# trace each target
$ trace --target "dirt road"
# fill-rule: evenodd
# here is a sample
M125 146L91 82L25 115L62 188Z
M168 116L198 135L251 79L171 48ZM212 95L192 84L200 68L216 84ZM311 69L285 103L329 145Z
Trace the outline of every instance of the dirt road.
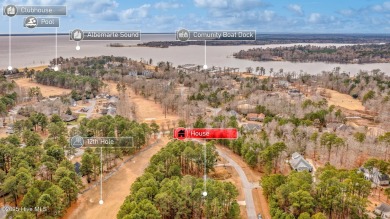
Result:
M71 206L63 218L66 219L87 219L91 218L96 219L114 219L125 199L129 195L130 187L137 177L143 174L144 170L148 165L151 157L158 152L161 148L167 144L169 138L163 137L159 143L145 151L142 152L122 167L109 179L103 183L103 198L104 202L103 206L98 203L100 199L100 187L98 186L86 192L80 196L76 203Z
M158 144L139 154L132 160L128 162L115 173L116 174L103 183L103 205L99 205L100 193L100 187L98 186L80 195L76 203L71 206L63 218L66 219L87 219L91 218L96 219L114 219L125 199L130 192L131 185L137 178L143 174L145 168L148 166L150 158L169 142L168 137L163 137ZM165 115L163 113L161 106L150 100L145 99L140 96L135 95L132 91L129 91L130 99L138 107L137 116L139 121L142 122L151 117L155 118L156 121L166 121ZM104 82L108 84L112 94L117 94L116 88L116 84L111 82ZM174 115L168 115L167 119L172 120L178 119L178 116Z

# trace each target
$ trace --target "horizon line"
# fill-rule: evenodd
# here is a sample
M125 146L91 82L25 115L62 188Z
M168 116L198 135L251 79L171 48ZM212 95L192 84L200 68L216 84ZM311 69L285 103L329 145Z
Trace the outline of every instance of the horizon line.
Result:
M284 32L270 32L268 33L256 33L256 35L274 35L278 34L287 35L386 35L390 36L390 33L304 33ZM55 33L10 33L12 34L4 33L0 33L0 36L39 36L52 35L56 35ZM171 35L177 34L174 32L141 32L141 34L148 34L153 35L160 34L167 35ZM71 34L67 32L65 33L57 33L57 35L68 35Z

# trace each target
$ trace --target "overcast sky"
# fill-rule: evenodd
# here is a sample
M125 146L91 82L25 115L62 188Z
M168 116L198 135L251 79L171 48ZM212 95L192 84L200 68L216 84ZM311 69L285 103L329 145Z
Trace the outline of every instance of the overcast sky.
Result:
M256 30L260 33L390 33L390 1L368 0L248 0L162 0L151 1L131 0L6 0L1 2L5 5L11 4L18 5L68 5L68 15L60 18L61 26L57 32L66 32L78 28L88 30L141 30L141 32L173 32L181 28L197 30ZM23 16L16 16L11 19L13 33L55 32L53 28L29 29L23 27ZM8 17L0 15L0 33L8 34Z

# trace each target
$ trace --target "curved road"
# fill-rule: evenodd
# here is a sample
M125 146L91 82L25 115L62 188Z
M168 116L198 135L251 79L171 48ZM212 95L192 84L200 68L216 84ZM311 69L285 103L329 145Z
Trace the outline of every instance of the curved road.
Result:
M221 157L228 161L231 166L235 168L235 169L239 175L241 180L243 189L245 196L245 200L247 213L248 219L257 219L256 212L252 194L253 187L252 183L249 182L247 177L245 173L241 167L232 159L229 156L219 149L216 149L220 157Z

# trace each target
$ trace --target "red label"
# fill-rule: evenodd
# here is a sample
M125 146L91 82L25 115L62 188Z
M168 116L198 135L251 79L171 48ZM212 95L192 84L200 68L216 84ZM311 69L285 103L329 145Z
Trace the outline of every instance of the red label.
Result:
M231 128L224 129L218 128L176 128L174 132L174 138L181 140L188 139L235 139L239 136L238 135L237 129Z

